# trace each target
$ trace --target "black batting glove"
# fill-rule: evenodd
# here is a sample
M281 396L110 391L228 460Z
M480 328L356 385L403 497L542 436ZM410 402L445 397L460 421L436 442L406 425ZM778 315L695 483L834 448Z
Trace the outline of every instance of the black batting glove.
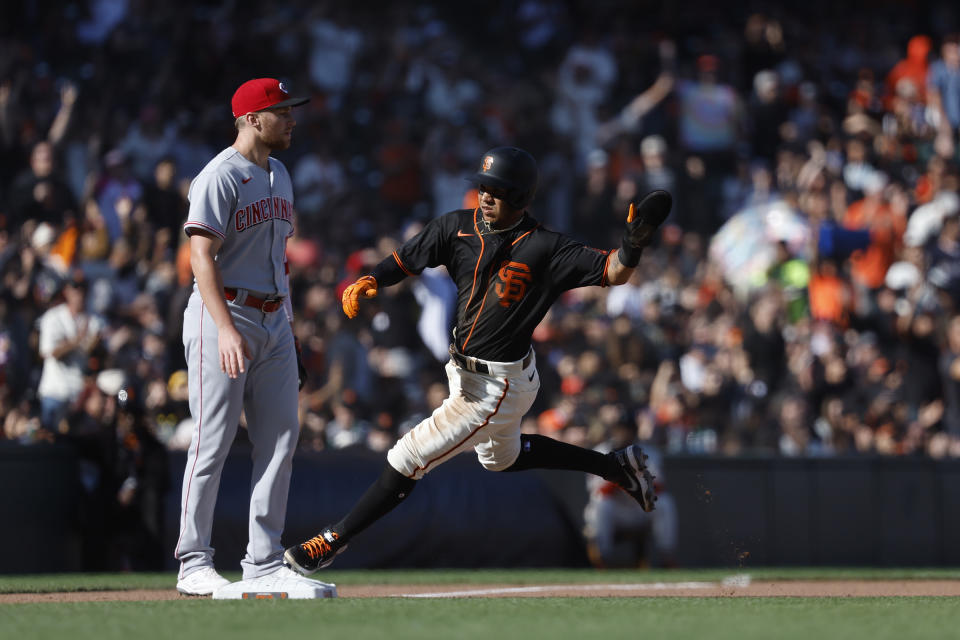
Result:
M625 266L633 268L637 265L644 248L650 244L657 229L668 216L672 207L672 197L668 192L661 190L655 190L644 197L638 205L630 204L626 226L626 231L622 239L621 246L618 256L621 263Z

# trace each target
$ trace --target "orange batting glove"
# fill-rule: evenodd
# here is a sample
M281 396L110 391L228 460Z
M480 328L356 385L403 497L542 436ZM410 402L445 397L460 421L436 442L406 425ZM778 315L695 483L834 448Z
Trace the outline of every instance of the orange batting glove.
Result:
M376 279L372 276L368 275L360 278L344 290L342 297L342 307L346 316L351 319L357 316L359 309L359 299L361 295L371 299L378 294Z

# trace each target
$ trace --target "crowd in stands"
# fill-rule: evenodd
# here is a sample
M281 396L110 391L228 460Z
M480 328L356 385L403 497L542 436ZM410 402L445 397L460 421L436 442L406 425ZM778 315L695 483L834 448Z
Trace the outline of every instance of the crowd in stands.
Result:
M509 143L530 150L542 173L531 214L546 225L604 249L618 246L628 204L654 188L674 194L674 211L627 286L573 290L559 300L534 335L543 389L523 428L593 447L623 421L666 453L960 457L960 53L958 8L951 3L802 3L751 11L746 3L558 3L542 0L467 5L401 1L374 9L329 1L148 3L131 0L85 0L47 11L27 2L6 8L0 31L0 438L26 443L91 438L116 424L120 389L134 399L146 428L127 432L121 445L137 453L150 438L172 451L188 446L191 430L181 336L182 312L193 281L183 233L187 184L234 136L229 100L236 86L251 77L279 77L312 101L297 110L292 148L279 154L295 181L297 229L288 246L296 324L310 378L301 395L302 447L310 451L360 445L382 451L446 397L443 371L454 292L441 269L384 290L348 322L339 305L341 291L434 216L476 203L464 179L487 148Z

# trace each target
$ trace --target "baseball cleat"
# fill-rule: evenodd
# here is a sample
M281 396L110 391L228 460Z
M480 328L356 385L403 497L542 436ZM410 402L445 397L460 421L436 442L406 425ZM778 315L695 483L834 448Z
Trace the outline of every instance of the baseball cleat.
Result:
M636 443L628 447L610 453L623 472L624 480L615 482L639 503L645 512L653 511L655 507L656 496L654 492L654 477L649 471L645 463L648 457Z
M176 587L178 592L184 595L191 596L210 596L219 588L231 583L224 578L212 567L204 567L187 575L178 581Z
M329 566L333 561L336 555L345 550L347 546L331 528L327 527L317 535L303 543L287 548L284 553L284 563L303 575L307 575L315 572L319 569Z

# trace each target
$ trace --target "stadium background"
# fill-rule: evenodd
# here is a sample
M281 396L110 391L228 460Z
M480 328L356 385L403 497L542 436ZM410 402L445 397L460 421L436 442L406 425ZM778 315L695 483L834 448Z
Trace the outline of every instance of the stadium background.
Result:
M107 0L56 4L13 3L0 26L0 413L3 417L3 468L14 505L62 504L55 515L8 506L18 524L3 534L47 550L46 541L68 533L73 545L54 565L87 570L170 564L165 535L179 488L178 457L189 439L179 322L190 280L181 231L185 186L204 162L233 138L228 96L248 77L276 75L313 98L299 113L293 148L280 156L294 175L299 222L290 250L298 333L313 377L301 397L303 428L289 535L322 520L328 492L358 491L368 477L332 473L345 460L367 460L427 412L443 391L440 360L450 293L440 275L390 289L347 324L337 303L341 289L431 217L469 201L463 178L484 149L504 142L528 148L539 160L543 179L531 211L546 224L601 247L616 246L626 201L654 187L672 190L678 203L658 246L647 252L634 282L614 290L581 290L562 298L535 336L544 387L524 427L580 444L599 445L624 421L664 456L665 486L680 506L681 564L728 563L796 521L811 527L806 538L779 537L798 562L892 563L884 549L914 549L905 561L926 564L952 561L955 459L960 456L960 393L952 363L960 355L957 131L929 101L926 82L944 41L960 29L956 7L936 2L760 4L569 2L458 3L455 9L405 1L377 9L292 1L268 10L256 2L150 4ZM40 423L38 320L78 271L90 282L87 305L105 323L101 341L89 354L85 387L61 424ZM497 514L489 495L561 495L547 519L501 523L499 531L522 531L531 548L562 532L560 563L583 564L576 507L586 501L586 486L552 474L501 489L462 460L430 481L439 491L469 488L479 523ZM117 438L116 387L123 384L136 399L150 429L134 438ZM453 510L428 505L418 521L440 536L481 537ZM163 560L113 552L117 535L143 541L149 533ZM116 503L117 491L132 474L141 488L134 508ZM839 531L859 553L827 554ZM826 494L836 501L812 526L808 517ZM220 502L245 494L242 478ZM377 536L399 526L386 519ZM691 536L712 530L712 542Z

